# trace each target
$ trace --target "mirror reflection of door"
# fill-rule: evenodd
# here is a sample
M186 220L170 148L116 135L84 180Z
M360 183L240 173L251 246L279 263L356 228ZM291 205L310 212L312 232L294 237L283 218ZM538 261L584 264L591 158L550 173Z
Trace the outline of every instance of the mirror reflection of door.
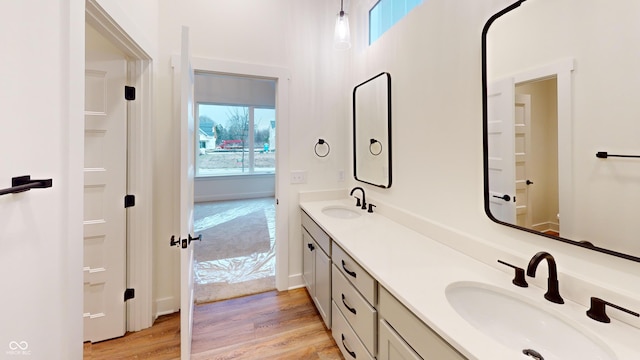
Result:
M513 78L506 78L490 84L488 98L490 111L488 116L490 205L491 214L498 220L551 235L559 235L560 229L559 220L558 149L557 82L555 76L514 84Z
M509 77L489 84L487 97L488 107L487 131L488 147L489 211L494 218L505 223L514 224L516 219L515 203L513 199L515 192L514 125L514 91L513 78Z
M515 168L517 225L541 232L553 235L558 235L560 231L559 215L558 166L558 137L557 84L556 77L515 84Z

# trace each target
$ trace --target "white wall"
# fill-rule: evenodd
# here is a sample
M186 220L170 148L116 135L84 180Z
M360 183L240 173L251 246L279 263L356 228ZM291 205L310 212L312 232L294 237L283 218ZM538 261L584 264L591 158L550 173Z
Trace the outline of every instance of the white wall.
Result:
M0 89L0 154L0 189L10 187L12 176L29 175L36 179L53 178L53 187L0 197L0 274L1 297L0 358L20 358L23 353L13 356L11 342L20 343L31 359L79 359L82 355L82 170L84 45L84 18L84 1L78 0L0 1L0 41L3 53L0 63L0 78L5 86Z
M579 240L588 240L599 246L640 257L640 244L637 240L640 227L636 214L640 211L640 193L637 188L640 171L637 160L597 159L594 153L601 151L617 154L640 154L637 135L640 130L640 110L637 105L637 96L640 92L638 61L638 53L629 49L639 42L640 26L636 18L640 10L640 3L632 0L617 1L615 6L604 0L539 0L526 3L503 20L499 19L492 28L496 46L491 47L491 70L494 78L545 65L564 58L575 58L575 69L573 76L573 138L560 141L573 152L573 201L571 205L576 214L561 214L561 233L563 232L562 219L573 218L572 233L562 235ZM545 25L539 26L542 18Z
M612 293L623 294L628 305L640 309L640 263L630 261L584 249L496 224L490 221L483 211L481 31L487 19L509 1L443 0L426 0L369 47L365 46L366 14L370 0L355 1L351 8L352 36L363 43L352 50L350 77L352 86L381 71L388 71L392 77L393 125L393 160L394 184L387 190L365 186L369 199L412 212L429 224L424 226L435 239L447 240L449 245L498 268L496 260L499 256L523 265L536 251L545 250L555 255L560 272L610 288ZM580 1L573 1L569 8L592 23L603 13L616 12L616 7L607 6L606 2L598 2L604 9L583 8ZM585 291L563 282L564 291L584 302L589 300ZM629 196L637 196L637 183L628 179L625 183ZM624 134L617 145L631 148L630 135ZM597 124L598 133L608 132L603 121ZM633 107L625 101L636 96L628 96L618 102L627 107ZM442 234L452 232L460 236L443 239ZM602 39L616 39L614 35L605 31ZM588 152L589 160L597 150L594 145ZM611 47L626 46L624 42L612 42ZM615 114L618 118L625 110L616 108ZM582 114L575 118L582 122L588 114ZM348 186L362 185L350 180ZM541 2L528 0L527 6ZM597 47L591 47L591 52L602 51ZM586 70L587 64L580 66L581 71ZM565 20L576 21L575 15ZM621 3L629 4L637 2L629 0ZM571 29L573 22L564 26ZM617 102L606 97L607 102ZM639 94L635 89L630 94ZM623 57L620 61L631 61ZM595 111L598 118L603 116Z

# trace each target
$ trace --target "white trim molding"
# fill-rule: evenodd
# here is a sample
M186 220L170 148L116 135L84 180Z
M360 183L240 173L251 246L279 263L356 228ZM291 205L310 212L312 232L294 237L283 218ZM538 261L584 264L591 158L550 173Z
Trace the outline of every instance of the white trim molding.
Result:
M151 122L153 113L152 90L152 59L144 49L133 39L122 28L100 5L97 0L87 0L85 7L86 22L94 28L128 56L128 85L136 87L136 100L127 103L128 123L127 192L136 196L136 205L127 210L127 287L135 289L135 299L127 303L127 331L137 331L152 326L154 320L153 283L152 188L152 153Z
M571 58L566 58L525 71L514 75L514 84L543 80L556 77L557 83L557 95L558 139L562 139L563 146L558 146L558 191L560 195L559 204L559 213L563 216L562 231L562 237L573 238L575 221L571 218L575 213L573 207L574 202L573 181L573 133L572 129L573 123L573 115L572 74L575 68L575 60Z
M289 162L288 156L289 152L289 88L290 74L289 70L284 68L250 63L233 62L225 60L198 58L191 59L194 72L245 76L266 79L272 79L276 81L276 115L277 119L276 134L276 178L275 182L276 212L276 287L280 292L289 289L289 190L288 186ZM179 66L180 58L174 55L171 60L172 67Z

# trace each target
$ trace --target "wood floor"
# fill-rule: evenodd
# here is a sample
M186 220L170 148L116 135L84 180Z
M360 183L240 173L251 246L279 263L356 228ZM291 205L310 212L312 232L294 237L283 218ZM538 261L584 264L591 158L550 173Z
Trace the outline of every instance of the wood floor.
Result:
M261 294L195 306L193 330L192 359L198 360L211 359L277 359L314 360L344 359L329 332L326 328L305 289L298 289L279 293L274 291ZM173 314L159 318L152 328L138 332L127 334L121 338L95 344L85 344L85 360L120 359L180 359L180 350L179 315Z

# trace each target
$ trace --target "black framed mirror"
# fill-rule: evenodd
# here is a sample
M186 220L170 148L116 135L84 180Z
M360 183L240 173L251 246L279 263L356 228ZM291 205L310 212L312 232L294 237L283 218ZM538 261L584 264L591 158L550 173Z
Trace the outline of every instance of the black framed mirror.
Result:
M640 154L640 142L636 136L640 131L640 109L636 104L640 90L637 46L640 42L640 25L635 15L640 12L640 2L630 1L616 2L615 6L603 0L520 0L491 17L483 29L482 42L484 204L486 213L491 220L503 225L630 260L640 262L640 221L636 218L640 211L640 158L607 156L602 154Z
M354 176L356 180L382 188L389 188L392 182L391 143L391 77L389 73L383 72L356 86L353 91L353 144Z

